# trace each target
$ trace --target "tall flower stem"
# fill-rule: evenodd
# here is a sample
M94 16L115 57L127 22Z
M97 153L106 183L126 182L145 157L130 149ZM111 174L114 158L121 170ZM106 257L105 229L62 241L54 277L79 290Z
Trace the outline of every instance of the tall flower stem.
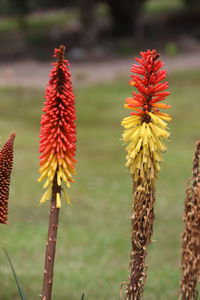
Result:
M126 159L126 165L129 169L132 177L133 185L133 206L131 218L131 242L132 246L130 258L130 275L127 284L125 300L137 300L141 299L145 281L147 265L145 261L147 254L147 248L151 241L153 231L154 213L155 195L156 183L162 159L162 155L167 149L165 142L169 137L166 121L171 121L170 115L160 112L160 108L170 108L170 105L159 102L165 99L170 94L166 90L168 87L168 82L162 82L166 76L166 71L161 69L164 64L159 59L159 54L154 50L148 50L145 52L140 52L141 58L135 58L137 64L133 64L131 71L133 73L129 84L138 90L132 92L132 97L126 98L125 108L133 110L128 117L123 118L121 125L125 128L122 138L124 142L129 144L126 147L127 154Z
M183 218L185 226L184 231L182 237L182 252L181 265L182 273L180 289L180 299L183 300L189 299L192 300L197 300L198 296L197 284L199 280L200 260L200 141L198 141L196 145L195 153L193 163L192 181L191 179L187 188L186 193L185 205L184 214Z
M56 250L57 234L59 219L59 214L60 208L56 208L56 197L57 193L61 194L61 188L62 187L58 186L56 176L54 178L52 190L51 204L50 209L49 220L48 235L46 247L45 263L44 270L43 283L42 296L42 300L50 300L51 298L53 282L54 268L55 256Z
M76 117L75 104L75 99L72 88L71 77L69 69L69 63L64 57L65 48L62 44L59 48L54 49L54 56L58 60L52 63L53 67L50 73L50 79L46 89L44 106L40 124L41 124L40 133L40 165L38 182L45 180L43 187L46 190L40 200L41 204L51 199L49 220L48 239L47 241L44 274L43 287L41 296L42 300L51 300L52 287L53 283L54 264L56 249L56 244L59 216L59 212L61 205L61 189L62 191L62 197L70 204L70 199L66 189L70 188L70 183L74 181L72 177L75 173L75 165L76 161L74 157L76 149L76 128L75 121Z

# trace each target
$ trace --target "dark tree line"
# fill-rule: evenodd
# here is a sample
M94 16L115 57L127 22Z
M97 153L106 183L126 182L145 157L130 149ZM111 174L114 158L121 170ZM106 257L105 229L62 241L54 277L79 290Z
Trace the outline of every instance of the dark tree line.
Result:
M187 6L192 8L195 7L200 7L200 0L184 0L184 2Z
M54 1L44 0L0 0L0 13L3 15L9 15L17 17L21 20L23 26L23 21L28 13L41 9L58 8L74 6L79 8L80 12L80 16L82 25L82 43L86 46L91 47L95 42L97 34L97 29L95 25L96 13L96 8L99 3L103 3L107 4L112 22L113 26L113 34L118 35L125 35L134 33L135 26L137 22L139 14L143 5L147 0L58 0Z
M114 24L114 31L120 34L125 32L129 32L133 30L135 21L136 21L138 13L146 0L83 0L58 0L54 1L44 0L0 0L0 13L6 15L23 16L30 12L40 9L59 8L71 6L75 6L80 8L81 17L86 27L87 27L87 24L93 22L95 18L95 7L100 3L106 3L109 8L110 14Z
M129 0L123 1L117 0L119 1L113 0L103 0L106 2L110 9L110 14L113 21L114 29L113 27L114 31L115 34L120 35L130 33L134 33L136 22L137 24L139 14L146 0Z
M147 0L57 0L53 1L45 0L0 0L0 14L11 15L21 14L22 15L35 10L42 9L57 8L61 8L71 6L79 6L81 11L89 8L91 13L97 3L106 3L110 10L110 14L115 24L115 26L119 33L120 33L121 28L126 27L128 31L133 30L134 26L135 19L140 11L143 5ZM193 7L200 6L200 0L181 0L189 7Z
M65 7L74 3L76 4L77 1L69 0L58 0L54 1L42 0L0 0L0 13L4 15L15 15L13 16L20 15L24 15L30 12L40 9L54 8Z
M113 25L112 30L114 35L133 35L137 26L140 16L141 11L144 5L148 0L58 0L54 1L44 0L0 0L0 15L12 15L18 17L22 19L30 12L35 11L39 9L60 8L69 7L71 6L78 7L80 11L80 15L82 26L82 41L83 45L90 47L94 44L97 35L96 20L96 8L99 3L104 3L108 5L110 17ZM182 0L187 7L191 8L200 6L200 0Z
M136 25L138 21L139 14L144 4L147 0L103 0L99 1L87 0L77 0L80 8L80 13L82 25L83 39L83 44L86 46L91 47L95 42L96 37L97 33L97 29L95 25L95 9L97 5L101 2L107 4L112 22L113 26L113 34L118 36L134 34Z

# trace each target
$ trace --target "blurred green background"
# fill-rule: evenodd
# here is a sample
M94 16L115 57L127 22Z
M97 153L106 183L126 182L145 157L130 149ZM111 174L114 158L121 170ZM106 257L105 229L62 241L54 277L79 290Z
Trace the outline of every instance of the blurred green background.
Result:
M56 260L54 290L54 299L79 299L82 292L86 292L86 299L120 299L119 294L120 283L128 278L128 266L130 247L130 231L129 218L132 204L131 183L130 177L124 165L125 161L125 153L121 138L122 129L120 125L121 118L128 113L122 108L124 98L130 95L131 89L127 84L127 78L120 78L107 84L101 84L90 86L86 88L75 89L78 116L77 127L78 136L77 155L77 171L76 182L70 192L73 204L71 208L64 203L61 211ZM39 123L43 99L43 91L35 89L15 88L1 88L1 111L0 130L3 136L2 143L14 128L17 134L15 145L15 157L10 196L9 226L0 226L1 245L9 251L28 299L36 299L40 292L47 227L49 204L38 207L38 202L42 193L42 186L36 182L38 175L38 143ZM179 272L180 252L180 237L182 229L182 217L185 185L191 173L191 169L194 143L199 137L199 102L200 94L199 83L200 71L191 72L173 73L169 78L171 95L168 103L172 104L171 112L173 119L170 125L171 137L169 143L169 148L165 156L158 182L156 210L156 217L153 240L157 240L149 247L148 266L148 276L143 299L177 299L180 276ZM7 262L2 251L0 258L0 281L2 287L0 299L18 299L16 288Z
M21 62L25 67L28 60L39 60L40 67L44 66L43 59L50 60L51 50L62 42L70 46L69 55L77 68L87 61L88 67L97 60L100 65L109 63L115 58L114 64L123 57L132 64L132 57L141 49L156 47L168 61L169 68L181 58L178 72L173 68L168 77L171 95L167 101L172 105L171 113L173 120L169 124L171 136L159 176L155 212L156 216L153 240L148 253L148 274L143 299L150 300L160 299L165 300L178 298L180 275L180 246L183 227L182 218L186 183L191 174L194 145L199 136L200 67L197 59L199 51L199 26L194 17L198 12L199 1L146 0L139 11L141 16L135 25L137 30L116 35L113 24L106 21L111 18L108 14L108 4L100 3L95 13L107 27L94 36L88 49L86 35L83 40L76 38L81 31L73 31L77 24L81 24L80 11L81 3L57 1L57 7L47 8L45 2L36 8L30 0L28 9L15 15L12 9L17 2L13 1L1 1L0 37L3 45L0 50L0 131L2 145L12 131L16 131L14 167L12 177L9 207L9 226L0 226L1 247L6 248L11 257L22 285L29 300L40 299L49 207L49 203L38 207L39 200L43 192L42 185L37 183L39 162L38 156L39 134L39 125L44 98L45 85L39 84L35 87L25 85L26 77L42 75L31 69L21 78ZM123 107L124 99L131 95L132 88L128 84L130 74L128 69L125 75L114 74L106 83L103 73L96 82L91 81L84 84L84 72L76 80L75 90L77 109L77 171L76 180L70 192L72 208L63 203L61 210L56 259L53 298L57 300L68 299L73 300L80 299L84 291L86 300L120 299L120 283L127 280L130 248L130 219L132 204L131 179L125 165L125 148L121 139L122 129L120 125L121 119L129 113ZM5 254L0 249L0 300L18 300L19 296ZM10 84L9 79L12 74L12 64L17 63L16 79ZM189 25L181 26L184 15L190 15L186 19ZM4 81L1 71L4 67L8 69ZM47 82L49 74L45 71L42 78ZM99 45L104 45L103 51L99 51Z

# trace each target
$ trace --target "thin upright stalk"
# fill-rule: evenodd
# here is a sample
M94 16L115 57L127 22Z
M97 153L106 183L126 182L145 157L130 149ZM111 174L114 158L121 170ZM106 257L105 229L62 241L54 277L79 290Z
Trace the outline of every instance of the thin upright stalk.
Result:
M182 273L180 289L180 300L198 300L198 293L197 284L200 280L199 275L200 271L200 141L198 141L196 145L195 153L193 163L193 176L189 183L186 193L185 205L184 214L183 218L185 226L184 231L182 237L182 252L181 265Z
M58 186L57 181L55 176L53 181L52 194L50 210L49 221L48 235L46 247L45 265L44 269L43 284L42 295L41 299L44 300L51 300L52 288L53 284L54 266L55 256L56 250L57 232L59 220L59 213L60 209L56 207L56 195L57 193L61 194L61 186Z
M130 270L129 283L127 284L126 295L125 300L137 300L141 299L142 294L146 277L146 273L147 263L146 265L147 248L151 241L153 230L154 212L155 194L154 188L149 186L145 191L136 191L134 194L134 202L131 220L132 226L132 249L130 257L131 261L129 266Z

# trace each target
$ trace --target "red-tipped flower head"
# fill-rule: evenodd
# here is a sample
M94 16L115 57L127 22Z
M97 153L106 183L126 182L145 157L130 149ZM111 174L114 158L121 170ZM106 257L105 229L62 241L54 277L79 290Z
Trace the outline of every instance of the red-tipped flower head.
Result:
M46 91L45 100L43 111L44 113L41 118L40 141L40 170L41 175L38 181L42 181L45 177L47 179L43 187L47 189L40 201L42 203L50 199L53 181L55 176L57 177L57 183L60 187L63 180L69 188L72 181L73 183L72 174L75 174L75 164L76 160L74 159L76 148L76 130L75 121L76 117L75 106L75 98L72 90L71 75L68 67L69 65L68 61L64 59L64 53L65 47L60 45L60 48L54 50L54 56L58 61L52 64L54 66L50 73L50 79ZM57 207L60 207L60 195L57 193ZM63 190L67 201L69 201L67 193Z
M148 114L148 112L152 112L158 114L160 108L170 108L170 106L163 103L158 103L166 98L170 93L165 89L168 89L168 82L160 83L160 81L164 80L166 76L166 70L159 70L163 67L164 63L159 60L159 54L154 50L148 50L145 52L140 52L141 58L134 57L139 64L139 65L134 64L131 69L131 72L136 74L131 75L130 85L135 86L139 92L132 91L133 98L126 98L127 108L133 109L138 112L130 113L133 115L139 115Z
M133 73L131 76L130 85L135 87L138 91L132 91L132 97L127 97L125 107L132 110L131 115L123 119L122 124L124 126L125 130L123 134L123 141L129 144L126 148L127 152L126 160L127 159L126 167L128 166L133 177L135 185L139 185L145 182L154 182L157 177L157 174L160 168L159 164L162 160L162 153L166 151L167 148L164 142L169 138L169 133L167 130L167 123L164 121L170 121L171 119L170 115L165 113L160 112L160 109L170 108L170 105L159 102L164 100L170 93L166 90L168 87L168 82L162 82L166 77L166 70L159 70L163 67L164 63L159 60L159 54L154 50L148 50L145 52L140 52L141 58L134 58L138 64L133 64L131 71Z

